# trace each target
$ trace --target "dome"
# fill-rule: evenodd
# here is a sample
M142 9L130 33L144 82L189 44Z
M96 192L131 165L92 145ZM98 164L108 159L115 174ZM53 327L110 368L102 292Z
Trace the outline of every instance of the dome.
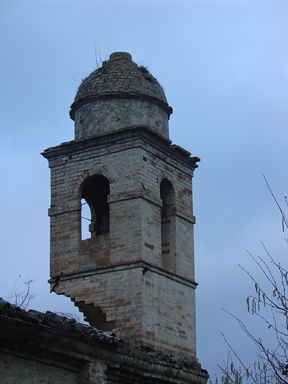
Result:
M102 67L98 68L82 81L70 110L70 116L75 122L75 139L81 139L93 136L97 136L108 132L130 126L143 125L147 126L163 136L168 137L168 121L169 117L172 112L172 108L168 104L163 90L158 82L149 72L146 67L140 66L133 62L130 54L125 52L116 52L111 54L109 60L103 62Z

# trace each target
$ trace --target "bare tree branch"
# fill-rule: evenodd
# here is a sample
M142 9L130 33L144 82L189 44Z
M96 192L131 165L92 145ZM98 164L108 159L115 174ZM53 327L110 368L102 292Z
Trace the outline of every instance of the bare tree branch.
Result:
M275 261L263 243L262 243L268 262L262 257L255 258L251 253L247 251L252 260L255 262L269 286L264 289L253 275L242 266L238 266L248 275L254 284L256 294L248 296L246 300L248 311L255 315L265 324L273 336L274 345L269 347L258 337L252 334L241 320L227 310L224 311L235 319L243 332L255 345L257 360L253 365L246 365L222 333L225 342L229 349L227 361L222 366L218 365L222 374L221 381L225 384L242 384L246 379L246 383L263 384L288 384L288 299L286 294L288 282L288 274L287 267L285 268ZM271 189L264 175L263 176L266 184L281 214L281 222L283 232L288 229L288 220L284 211L281 207ZM233 357L237 361L240 367L236 369L233 362ZM288 201L286 196L284 196L285 204L288 208ZM259 313L260 310L264 310L264 314ZM269 309L269 317L266 311ZM288 239L284 240L288 243Z

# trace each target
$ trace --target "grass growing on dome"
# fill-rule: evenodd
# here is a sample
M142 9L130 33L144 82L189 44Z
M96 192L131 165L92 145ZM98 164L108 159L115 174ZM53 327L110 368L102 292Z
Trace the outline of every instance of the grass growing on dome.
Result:
M140 65L142 66L138 66L138 67L140 71L143 75L148 74L150 74L149 70L148 70L147 66Z
M139 69L142 74L143 74L145 79L152 83L154 82L154 78L153 77L150 73L147 67L148 66L144 66L142 65L137 67L139 68Z

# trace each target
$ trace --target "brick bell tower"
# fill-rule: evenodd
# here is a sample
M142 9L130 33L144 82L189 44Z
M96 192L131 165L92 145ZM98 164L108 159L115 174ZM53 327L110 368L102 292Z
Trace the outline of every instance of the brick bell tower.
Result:
M168 122L172 109L167 103L163 89L147 69L133 62L130 54L116 51L103 65L88 76L80 85L70 111L70 117L75 121L75 140L44 150L42 154L48 160L51 171L51 206L49 210L51 228L50 285L55 292L69 297L86 317L90 324L105 331L114 331L122 338L133 338L144 346L155 347L196 358L195 297L193 226L195 222L192 207L192 175L199 159L177 145L173 145L169 139ZM88 235L83 232L84 227L89 229Z

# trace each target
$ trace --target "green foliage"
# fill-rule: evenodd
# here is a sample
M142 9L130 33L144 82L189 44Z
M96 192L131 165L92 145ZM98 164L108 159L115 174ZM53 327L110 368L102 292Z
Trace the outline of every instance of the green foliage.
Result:
M148 70L147 66L146 66L140 65L142 66L138 66L139 69L142 74L145 75L150 74L149 70Z
M138 67L140 71L144 76L144 78L148 81L152 83L154 82L154 78L150 73L147 67L148 66L146 66L140 65L142 66L138 66Z

